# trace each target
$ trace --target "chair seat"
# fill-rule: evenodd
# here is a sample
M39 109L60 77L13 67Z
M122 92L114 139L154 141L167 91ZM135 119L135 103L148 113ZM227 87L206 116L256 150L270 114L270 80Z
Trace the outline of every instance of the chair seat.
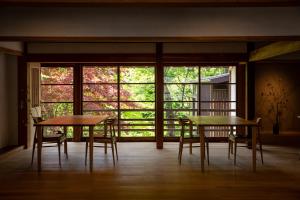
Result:
M51 141L56 142L61 141L61 142L67 139L67 137L63 134L50 134L52 135L47 135L43 136L43 141L46 142L53 142Z
M94 134L93 137L95 139L109 139L112 137L109 135L105 136L104 133L97 133L99 134ZM89 138L90 137L86 137L87 141Z
M229 140L237 142L244 142L248 140L248 137L246 136L241 135L237 134L233 135L234 134L230 134L228 138L229 138Z

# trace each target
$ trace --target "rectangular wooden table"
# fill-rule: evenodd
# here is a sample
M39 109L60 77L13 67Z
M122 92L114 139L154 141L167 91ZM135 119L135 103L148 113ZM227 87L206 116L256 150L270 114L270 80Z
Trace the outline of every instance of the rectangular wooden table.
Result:
M188 118L196 125L199 127L200 143L201 149L200 147L201 163L201 168L202 172L204 172L204 168L205 148L204 147L205 143L205 127L210 126L230 126L232 131L234 126L248 126L253 127L251 126L257 127L257 123L255 121L243 119L243 118L232 116L189 116ZM256 134L252 133L252 158L253 170L255 173L256 169Z
M40 173L41 169L41 160L42 140L42 126L62 126L65 128L65 132L67 126L87 126L89 127L90 147L90 151L89 149L90 155L90 171L94 170L93 169L93 134L94 126L102 122L110 116L107 115L99 116L79 115L75 115L71 116L64 116L51 118L36 124L35 125L37 128L37 134L38 146L37 150L38 150L37 156L38 160L38 170Z

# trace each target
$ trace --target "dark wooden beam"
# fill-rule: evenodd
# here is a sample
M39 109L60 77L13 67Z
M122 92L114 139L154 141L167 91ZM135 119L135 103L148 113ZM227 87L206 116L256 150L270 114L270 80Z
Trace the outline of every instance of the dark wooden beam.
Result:
M160 42L194 42L192 43L199 42L251 42L268 41L272 42L279 41L296 41L300 40L300 35L292 35L288 36L190 36L186 37L182 36L182 37L177 36L173 37L106 37L76 36L78 37L70 36L50 36L46 37L40 36L31 36L33 37L25 36L0 36L0 41L12 41L35 42L149 42L153 43Z
M298 51L300 51L300 41L281 41L279 42L275 42L257 49L252 51L250 54L249 59L250 62L260 61L282 55L292 53Z
M241 7L258 6L298 6L300 5L298 0L1 0L0 5L3 6L41 6L45 7L56 6L99 6L103 7L104 6L119 6L117 7L124 6L186 6L209 7L228 7L237 6Z
M155 54L29 54L25 57L27 62L70 62L74 63L79 62L87 62L116 63L147 63L152 64L156 62ZM243 62L247 61L248 56L244 53L202 53L200 54L163 54L161 58L163 63L168 64L203 63L234 63Z
M23 52L21 51L14 50L3 47L0 47L0 52L3 53L11 55L20 56L24 55L23 54Z
M247 61L247 54L245 53L201 53L197 54L164 54L163 57L163 61L165 64L168 63L204 63L202 62L209 63L218 63L216 62L231 63L243 62Z

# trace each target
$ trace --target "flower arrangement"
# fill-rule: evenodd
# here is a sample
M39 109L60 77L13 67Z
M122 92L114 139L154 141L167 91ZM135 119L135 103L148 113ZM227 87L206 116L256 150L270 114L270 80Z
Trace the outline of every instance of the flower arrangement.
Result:
M283 111L287 109L288 101L288 94L285 87L283 87L282 80L283 79L278 79L278 80L273 82L273 83L268 82L261 93L261 95L262 99L266 100L267 104L266 107L268 116L270 117L272 122L273 122L273 134L279 134L280 122L280 117L282 116L283 112Z

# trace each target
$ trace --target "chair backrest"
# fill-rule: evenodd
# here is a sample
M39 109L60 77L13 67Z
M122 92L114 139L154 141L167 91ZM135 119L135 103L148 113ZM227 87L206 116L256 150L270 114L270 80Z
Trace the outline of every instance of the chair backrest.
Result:
M36 123L43 121L42 117L41 108L42 107L38 106L36 107L32 107L31 110L31 115L35 124Z
M262 118L260 117L259 116L256 120L256 122L258 126L262 126L261 125Z
M189 126L189 136L192 137L193 137L193 133L192 135L193 130L193 126L192 122L188 119L179 118L179 124L181 127L181 137L184 137L186 128L184 127Z
M114 127L116 122L116 118L109 118L105 120L104 123L104 128L105 136L108 136L115 137L115 127Z

